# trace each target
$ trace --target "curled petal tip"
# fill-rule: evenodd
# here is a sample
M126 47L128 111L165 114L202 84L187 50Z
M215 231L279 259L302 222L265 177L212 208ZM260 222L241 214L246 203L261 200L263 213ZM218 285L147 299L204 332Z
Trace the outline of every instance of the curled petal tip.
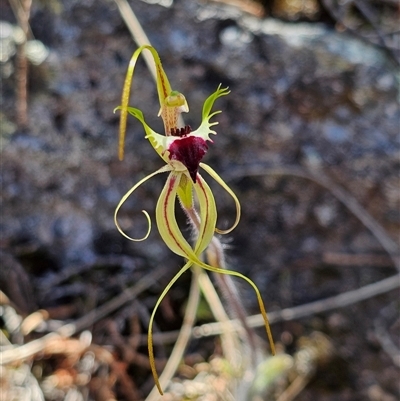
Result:
M170 171L171 167L167 165L152 173L142 179L131 188L122 198L116 208L114 214L114 222L119 232L126 238L132 241L138 242L147 239L151 231L151 220L149 215L147 211L143 210L142 211L146 218L148 223L148 229L146 235L143 237L138 239L130 237L131 236L127 235L121 227L118 221L118 215L119 211L125 202L134 191L141 185L149 179L155 175L164 172Z
M217 228L214 230L219 234L227 234L231 232L238 224L240 220L241 212L241 208L239 200L235 194L230 188L215 171L208 165L200 162L199 166L205 170L214 180L224 188L233 199L235 204L236 210L236 216L235 220L233 224L230 228L225 230L221 230Z

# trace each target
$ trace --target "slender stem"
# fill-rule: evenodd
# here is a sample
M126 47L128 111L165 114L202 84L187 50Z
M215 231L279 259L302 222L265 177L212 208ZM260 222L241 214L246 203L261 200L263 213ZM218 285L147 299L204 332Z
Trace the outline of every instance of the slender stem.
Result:
M253 356L255 355L256 347L255 334L253 330L251 330L247 324L247 316L242 303L241 303L237 289L231 277L227 275L215 274L214 276L218 282L223 291L223 293L234 312L242 324L248 339ZM218 268L225 269L226 267L225 257L222 244L215 235L206 251L208 261L210 265ZM200 224L199 216L194 207L190 208L185 208L182 204L182 207L188 218L193 228L198 231ZM216 307L213 312L216 319L222 323L229 320L221 304L218 310ZM203 272L205 277L201 276L203 282L203 286L206 285L206 280L208 280L207 286L209 289L203 292L206 298L211 296L211 289L215 291L214 287L210 281L207 274ZM208 299L210 306L214 305L217 299L220 305L219 296L212 299ZM230 356L230 353L225 354Z
M240 344L238 336L232 331L231 322L217 293L215 288L206 272L202 270L198 277L200 288L205 297L216 320L221 324L222 330L221 336L223 352L226 358L230 363L233 369L236 371L240 370L243 364L242 362L243 358L240 358L240 353L235 351L240 349Z

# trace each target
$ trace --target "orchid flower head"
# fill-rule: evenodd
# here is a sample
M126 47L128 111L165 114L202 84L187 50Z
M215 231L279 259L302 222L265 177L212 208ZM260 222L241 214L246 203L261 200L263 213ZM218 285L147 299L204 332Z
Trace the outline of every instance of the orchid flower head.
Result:
M185 96L181 93L172 89L157 52L151 45L143 45L135 51L130 61L123 88L121 105L115 109L120 110L119 159L123 160L126 128L128 115L135 117L143 126L146 138L159 156L165 162L164 166L139 181L124 195L115 210L114 217L115 224L122 235L132 241L141 241L147 239L151 229L151 220L148 212L143 211L148 221L148 230L143 238L133 238L126 234L119 224L117 217L121 207L137 188L149 179L159 173L168 172L168 177L159 197L156 207L156 223L161 237L170 250L186 260L185 264L172 279L161 294L153 310L149 325L148 347L152 372L159 391L162 392L155 366L152 339L152 327L156 310L166 294L179 277L193 265L197 265L207 270L239 277L245 280L254 288L265 323L273 354L274 346L265 309L259 290L251 280L240 273L207 264L201 260L201 254L208 247L215 233L226 234L232 231L239 223L241 210L239 200L231 189L211 167L201 162L208 150L208 146L212 141L209 135L217 133L211 128L219 123L209 121L221 111L212 111L215 101L219 98L229 94L228 88L219 87L204 102L202 113L202 122L195 131L186 125L179 125L179 117L182 112L188 112L189 108ZM128 105L133 75L138 57L145 49L151 53L155 64L157 89L160 106L158 114L164 122L164 134L159 134L148 125L141 110ZM217 211L215 199L210 187L199 172L200 168L212 177L233 198L236 209L236 219L229 229L223 230L217 228ZM187 214L195 210L193 197L195 194L199 207L199 221L197 241L192 245L186 240L177 223L175 214L176 198Z

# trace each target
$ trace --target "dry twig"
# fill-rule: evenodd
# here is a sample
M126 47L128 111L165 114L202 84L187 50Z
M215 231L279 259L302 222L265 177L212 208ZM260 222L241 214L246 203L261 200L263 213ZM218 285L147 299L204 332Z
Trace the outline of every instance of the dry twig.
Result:
M322 0L323 5L330 15L348 31L364 40L376 45L380 45L390 56L398 66L400 63L400 57L396 50L399 51L398 47L390 46L386 38L389 33L384 33L376 18L375 12L365 0L360 1L358 0L353 0L350 2L335 2L332 0ZM365 19L373 28L377 36L377 41L373 41L368 37L360 33L359 29L351 27L346 23L345 18L346 8L349 8L349 4L353 4L359 11ZM389 5L395 7L395 4L390 1L384 1ZM397 32L392 32L389 34L394 34Z
M370 284L355 290L350 291L331 297L291 308L275 311L268 313L268 317L270 324L278 323L284 321L291 321L296 320L332 310L342 308L389 292L400 288L400 273L375 283ZM220 322L214 322L195 327L191 334L196 338L220 335L224 330ZM154 343L164 342L162 343L174 342L177 335L177 331L155 334L153 338ZM247 323L249 327L262 327L264 324L261 314L248 316ZM235 319L231 321L232 327L235 331L243 330L239 320ZM146 341L146 337L141 337L141 342L143 345Z
M32 0L15 0L10 1L18 21L18 23L24 34L24 39L22 43L17 46L16 73L16 94L17 98L16 105L16 117L17 123L20 128L26 128L28 124L27 98L28 94L27 84L28 82L28 60L25 51L25 46L28 35L31 32L29 22Z
M240 9L242 12L250 14L255 16L259 18L261 18L265 16L265 9L260 3L253 0L208 0L211 2L220 3L224 4Z
M4 365L29 358L34 355L44 350L50 344L63 338L69 337L93 325L94 323L107 316L128 302L132 300L154 283L158 279L164 275L165 271L154 270L153 272L145 276L133 287L127 289L107 303L89 312L89 313L78 319L73 323L69 323L62 326L55 332L50 333L38 339L18 347L0 352L0 365Z
M304 178L313 181L326 189L352 212L373 235L389 255L397 269L400 273L400 262L398 257L399 251L399 245L389 236L385 230L359 203L351 194L334 182L326 175L321 172L308 171L299 167L294 166L270 168L256 167L242 167L240 169L234 170L227 175L230 180L250 176L281 175L289 175Z

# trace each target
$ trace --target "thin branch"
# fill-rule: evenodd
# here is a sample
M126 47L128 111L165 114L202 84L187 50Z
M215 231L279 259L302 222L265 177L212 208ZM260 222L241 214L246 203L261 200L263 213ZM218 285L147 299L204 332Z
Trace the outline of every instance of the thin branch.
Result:
M166 274L166 271L160 268L155 270L142 278L135 286L125 289L122 293L106 303L78 319L73 323L64 325L57 332L63 336L71 336L80 331L91 326L96 322L110 314L121 307L128 302L136 298L138 294L144 291Z
M382 348L391 359L396 366L400 367L400 350L392 340L386 330L378 323L380 322L375 322L375 334Z
M21 2L20 0L9 0L9 3L11 7L13 13L16 19L17 19L18 25L22 26L22 25L26 24L25 17L24 12L23 14ZM27 30L27 37L34 40L34 36L28 19Z
M375 335L380 344L382 348L386 353L393 361L396 366L400 367L400 348L396 345L388 331L389 321L397 321L397 325L399 320L398 309L398 301L394 301L393 303L381 309L381 310L374 322Z
M15 14L19 25L23 32L24 36L23 42L17 46L16 67L16 117L17 123L20 128L26 128L28 124L28 108L27 101L28 91L27 87L28 83L28 60L25 51L25 46L28 35L31 32L29 22L32 0L14 0L10 3Z
M289 175L304 178L315 182L326 189L352 212L373 235L390 256L398 271L400 271L400 262L398 257L399 251L399 246L386 232L384 228L368 213L350 193L335 183L327 176L321 172L307 171L299 167L293 166L287 167L266 168L258 167L242 167L227 174L230 180L250 176L279 175Z
M392 266L393 262L389 255L366 254L354 254L331 252L324 252L322 255L322 262L326 264L336 265L343 266L347 266L366 267L366 266L382 268ZM397 261L400 257L396 257Z
M378 40L381 42L383 49L385 49L393 61L398 65L400 64L400 59L398 55L395 51L396 49L387 45L387 42L385 38L385 33L382 33L377 25L374 20L375 18L370 19L371 13L369 9L366 16L365 10L366 11L361 2L356 2L356 6L366 19L372 25L378 36ZM353 28L347 24L344 20L343 13L335 9L335 8L330 0L322 0L323 6L336 22L340 23L345 29L365 41L376 46L380 45L370 40L366 36L361 34L357 29ZM341 7L340 4L339 2L339 7Z
M291 321L296 320L332 310L342 308L389 292L400 288L400 274L397 274L381 281L367 285L358 289L346 292L332 297L291 308L275 311L268 313L268 317L270 324L278 323L284 321ZM192 334L196 338L219 335L223 332L223 328L219 322L214 322L201 325L194 328ZM161 342L165 343L175 341L178 332L167 332L154 335L153 339L154 343ZM247 323L249 327L262 327L264 324L261 314L248 316ZM231 321L235 331L243 330L241 323L236 319ZM141 343L145 343L147 338L141 337Z
M381 43L382 47L386 48L390 52L391 52L393 57L399 61L396 55L392 51L386 42L385 34L381 30L378 21L376 20L376 16L373 10L371 10L369 6L365 1L353 0L355 5L364 17L371 25L375 31Z
M350 291L325 299L317 301L296 307L283 309L284 310L269 312L268 317L271 324L286 321L291 321L336 309L342 308L374 297L391 291L400 288L400 273L375 283L370 284L355 290ZM221 328L218 323L212 323L194 329L194 336L199 337L220 334ZM264 325L262 316L259 314L248 317L247 322L250 327L260 327Z
M263 6L258 2L251 0L209 0L209 2L219 3L226 4L232 7L238 8L241 11L255 16L259 18L261 18L265 16L265 10Z
M53 288L74 277L74 276L81 275L99 266L109 267L118 266L129 269L134 269L137 265L137 261L136 259L126 255L103 255L98 257L90 263L86 263L73 265L68 265L59 272L48 278L40 285L40 293L46 293L52 290Z
M101 306L89 312L89 313L78 319L73 323L69 323L62 326L55 332L50 333L38 339L6 351L0 352L0 365L3 365L26 359L39 352L43 351L49 343L62 337L69 337L91 326L98 321L121 307L126 303L136 298L140 293L144 291L165 274L165 271L161 271L157 269L144 277L134 286L125 290L118 296Z

